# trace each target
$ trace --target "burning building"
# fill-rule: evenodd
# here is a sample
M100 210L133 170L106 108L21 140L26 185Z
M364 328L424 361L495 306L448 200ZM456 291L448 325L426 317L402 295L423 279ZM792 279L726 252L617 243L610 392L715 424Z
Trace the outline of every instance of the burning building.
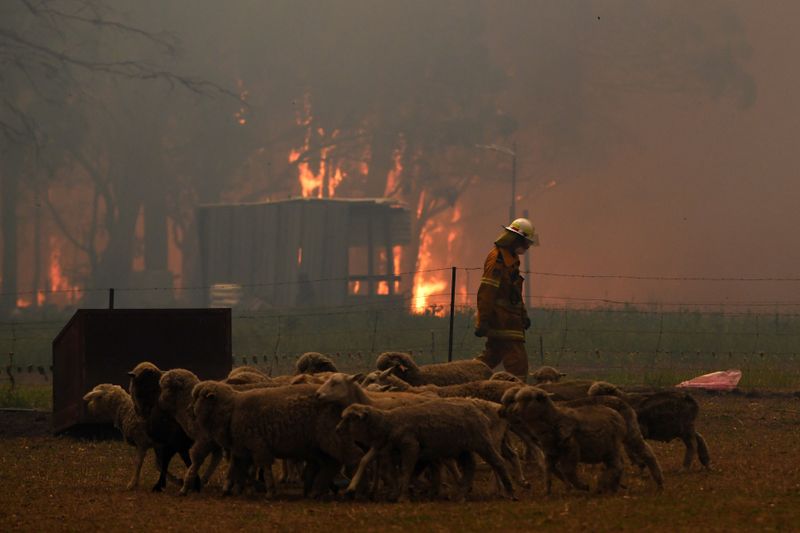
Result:
M354 199L305 197L264 203L202 205L197 209L202 283L203 287L235 287L234 298L227 298L226 304L237 304L248 309L346 305L353 302L402 301L409 282L398 275L399 255L410 240L410 212L403 204L391 199ZM213 292L209 292L209 303L213 304Z

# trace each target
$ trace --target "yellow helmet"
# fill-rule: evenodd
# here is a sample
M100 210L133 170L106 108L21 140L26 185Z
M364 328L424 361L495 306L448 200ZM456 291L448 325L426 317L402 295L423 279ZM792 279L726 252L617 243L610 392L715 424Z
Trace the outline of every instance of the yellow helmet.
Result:
M539 236L535 233L535 229L530 220L523 218L517 218L508 226L503 226L506 230L521 236L525 238L532 246L539 246Z

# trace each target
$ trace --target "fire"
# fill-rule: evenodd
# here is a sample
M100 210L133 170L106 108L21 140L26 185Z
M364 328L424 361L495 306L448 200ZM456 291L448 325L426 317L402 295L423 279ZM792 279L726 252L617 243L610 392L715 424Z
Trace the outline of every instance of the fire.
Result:
M412 305L412 311L416 313L421 314L432 310L436 313L436 309L432 304L431 299L433 295L443 292L447 287L447 281L443 280L440 272L418 272L414 278L414 283ZM433 251L434 233L432 221L429 221L423 229L421 234L418 261L418 270L422 271L431 269L433 266Z
M61 253L62 253L59 243L52 235L50 238L49 279L50 290L54 292L63 292L65 296L61 299L68 304L73 304L80 300L82 293L79 286L74 284L67 278L62 269Z
M335 130L326 138L330 140L319 149L319 168L316 174L312 169L308 159L311 143L312 134L316 134L323 141L326 137L326 131L321 127L314 128L312 124L313 118L311 107L310 97L307 93L304 98L303 109L297 112L296 125L306 128L302 147L298 149L293 148L289 150L288 163L297 165L298 179L303 197L333 197L338 187L347 175L338 165L334 167L330 154L336 146L333 142L339 134L339 130ZM305 156L303 161L300 156Z
M394 150L393 157L393 167L387 176L386 186L384 195L388 197L396 193L401 175L403 171L402 159L404 150L404 147L402 146Z
M420 239L418 270L422 271L433 269L451 264L456 256L456 246L460 237L461 231L457 223L461 218L461 208L457 203L450 216L449 220L437 222L441 216L429 221L423 229ZM419 272L414 279L412 311L416 313L431 312L435 314L443 314L447 306L445 302L450 299L442 294L448 292L450 285L450 270L446 269L433 272ZM463 291L458 291L466 300L467 294L467 284L462 280ZM436 251L444 248L442 241L446 242L446 254ZM439 295L434 302L435 295Z

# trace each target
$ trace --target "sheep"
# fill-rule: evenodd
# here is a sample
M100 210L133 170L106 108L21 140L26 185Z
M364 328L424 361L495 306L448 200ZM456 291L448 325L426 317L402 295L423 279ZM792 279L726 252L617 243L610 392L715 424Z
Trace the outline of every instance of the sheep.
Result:
M508 381L513 382L519 384L523 384L523 381L517 376L506 371L499 371L494 373L493 373L489 379L492 380Z
M254 466L263 468L268 477L269 495L274 494L275 486L271 474L271 465L275 458L306 460L306 476L303 493L311 491L317 496L329 486L332 478L342 464L354 468L363 454L352 441L335 434L334 429L339 419L341 409L319 402L315 396L317 387L313 385L298 385L238 392L229 385L211 381L197 383L192 392L194 413L197 421L218 445L230 452L231 460L224 489L224 493L230 493L236 481L237 472L252 462Z
M649 471L659 490L663 488L663 475L661 467L652 449L646 442L641 432L635 411L622 399L612 396L591 396L561 403L561 405L572 408L593 405L602 405L615 410L621 415L625 422L627 431L623 443L626 451L632 462L642 470L646 467Z
M428 365L418 366L408 354L399 352L386 352L378 356L376 363L377 369L382 370L393 369L392 373L412 385L416 386L429 384L440 385L447 385L487 379L492 375L491 369L479 360L475 359Z
M546 460L546 490L549 495L552 490L552 476L554 475L579 490L588 491L589 487L578 478L576 470L579 462L593 464L602 463L606 466L598 486L598 491L608 490L614 493L619 487L623 471L620 451L627 431L625 422L621 415L611 408L600 405L590 405L574 408L559 406L554 403L547 392L540 388L527 386L518 390L508 412L524 420L542 446Z
M92 416L102 419L110 419L115 427L120 430L125 440L136 448L136 457L133 476L126 487L129 491L138 486L142 465L147 452L154 444L147 434L145 421L135 413L133 401L128 393L118 385L105 383L97 385L89 392L82 397L87 404L87 410Z
M300 356L296 362L295 369L295 374L316 374L324 372L329 372L334 373L339 372L334 362L329 357L317 352L306 352Z
M566 374L560 372L552 366L542 366L535 371L530 373L529 376L534 381L534 385L538 384L559 382Z
M212 455L212 460L201 480L202 485L206 485L219 464L222 455L221 450L205 432L198 425L191 410L192 390L200 380L194 373L185 369L173 369L163 373L159 381L160 388L159 405L164 411L173 416L183 430L194 442L189 451L191 464L185 474L180 494L185 496L191 487L197 484L197 474L205 459L208 455Z
M595 382L594 380L571 380L569 381L550 383L541 383L536 386L551 394L552 401L566 401L586 397L589 389Z
M387 390L422 393L427 392L435 394L440 397L472 397L494 402L499 404L503 394L510 388L520 385L514 382L501 380L484 380L441 386L434 385L412 386L395 375L382 373L377 379L378 383L388 386Z
M642 435L645 439L668 442L677 438L682 440L686 448L682 467L686 470L690 469L695 455L706 469L710 469L710 457L707 444L703 436L696 430L695 425L699 410L698 402L688 393L677 390L665 390L642 393L626 393L614 385L606 382L597 382L588 391L591 396L606 395L616 396L623 399L635 410Z
M166 485L168 466L171 459L177 452L188 468L190 464L190 458L189 451L193 443L174 418L162 409L159 405L161 370L153 364L148 362L141 362L128 373L130 377L129 391L134 404L135 412L146 420L146 430L148 435L153 441L157 459L161 472L158 480L152 489L155 493L162 491Z
M358 376L350 376L340 373L336 373L331 375L325 383L317 389L316 396L321 402L334 404L343 409L353 404L361 404L373 406L382 409L392 409L401 406L425 402L439 397L432 393L378 392L368 392L358 384ZM388 452L384 457L379 458L372 490L373 494L377 489L379 479L376 474L381 471L381 464L390 464ZM385 476L384 481L391 482L390 476Z
M346 408L336 429L337 433L350 435L356 440L369 443L370 448L361 460L347 490L348 494L354 492L358 486L366 468L377 454L388 449L398 449L401 455L401 469L398 489L393 499L408 500L408 485L414 469L419 459L436 463L444 459L457 459L463 471L461 497L465 496L474 476L475 465L471 453L476 453L490 465L500 479L507 495L516 500L514 490L503 460L493 443L488 420L479 407L472 402L464 401L432 400L422 404L399 407L392 410L381 410L367 405L355 404Z
M265 384L270 384L277 385L272 378L256 367L250 366L243 366L232 369L224 382L233 385Z

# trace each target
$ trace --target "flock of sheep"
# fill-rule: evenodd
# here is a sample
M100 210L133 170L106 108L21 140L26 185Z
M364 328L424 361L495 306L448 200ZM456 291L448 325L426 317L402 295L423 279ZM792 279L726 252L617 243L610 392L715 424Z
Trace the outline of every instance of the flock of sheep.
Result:
M250 487L275 496L279 485L299 478L306 496L320 497L345 487L344 495L407 501L412 487L416 496L438 497L446 473L451 498L462 500L471 492L477 456L493 470L497 491L515 500L515 488L529 488L521 463L530 460L543 470L548 494L554 477L576 490L590 490L578 475L578 463L603 464L596 490L614 492L621 486L624 455L662 487L664 482L660 464L646 440L669 441L678 438L686 445L683 467L690 468L696 454L704 467L710 466L706 440L694 429L699 407L691 395L676 389L621 389L608 383L585 380L562 381L563 374L544 366L529 376L536 386L526 385L508 373L494 373L478 359L418 366L408 354L396 352L380 354L373 372L355 375L339 373L332 359L311 351L298 358L295 375L271 377L253 367L237 367L223 381L202 381L186 368L163 371L147 361L137 365L130 373L129 392L110 384L98 385L83 397L95 417L110 419L136 449L136 464L128 488L136 488L146 452L153 447L160 476L152 490L164 490L168 478L181 485L181 495L205 486L224 457L227 462L223 493L239 492ZM188 467L183 480L169 476L168 465L177 453ZM276 481L272 468L277 459L281 461L280 478ZM201 477L200 467L209 462Z

